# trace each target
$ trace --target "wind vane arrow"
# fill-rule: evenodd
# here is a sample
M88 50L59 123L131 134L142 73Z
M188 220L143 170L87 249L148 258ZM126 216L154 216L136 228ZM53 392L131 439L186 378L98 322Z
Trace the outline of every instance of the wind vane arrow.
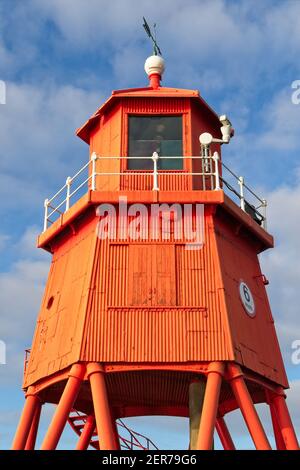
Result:
M156 38L156 32L155 27L156 29L156 24L154 24L154 37L149 26L144 16L143 18L143 22L144 20L143 26L148 36L151 40L153 44L154 55L161 55L161 51L157 43Z

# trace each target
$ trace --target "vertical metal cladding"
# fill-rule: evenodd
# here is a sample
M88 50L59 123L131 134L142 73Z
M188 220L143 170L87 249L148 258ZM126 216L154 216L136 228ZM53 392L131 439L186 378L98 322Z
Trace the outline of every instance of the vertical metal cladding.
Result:
M207 312L204 308L181 307L173 308L169 307L127 308L109 307L103 317L100 345L100 350L90 360L114 362L182 362L198 360L205 361L216 359L211 343L216 340L222 343L222 331L209 331L210 323Z
M188 173L189 172L177 171L171 171L171 170L166 173L164 169L164 173L158 173L158 186L161 191L186 191L191 189L192 180ZM122 172L120 180L120 190L152 190L153 186L153 173L152 171L145 175L145 171L139 171L131 170Z
M78 359L80 352L81 338L86 311L89 307L88 299L90 294L91 268L95 250L95 225L93 220L86 224L83 229L79 231L76 237L70 236L67 242L56 247L40 312L36 327L30 359L26 370L25 383L34 383L42 377L64 368L69 363Z
M172 114L188 112L189 108L189 102L186 98L160 97L156 98L150 97L148 98L125 98L123 101L123 108L125 113L138 114L144 114L148 115L152 113L155 114Z
M188 249L183 241L176 242L115 241L102 240L99 244L97 269L95 271L91 296L90 309L87 313L87 320L82 353L82 360L114 362L174 362L222 360L231 360L229 337L223 323L223 314L220 308L218 282L215 275L215 257L211 255L210 231L206 223L205 242L201 249Z
M183 403L186 407L188 403L188 390L190 381L194 378L194 374L185 372L183 373L177 372L163 371L141 371L133 372L109 373L106 377L109 395L112 401L123 407L125 402L128 406L135 406L138 402L140 406L155 407L182 407Z
M263 283L261 271L256 252L256 246L243 237L236 237L230 227L222 221L216 220L216 244L220 254L220 267L225 289L225 295L229 319L236 352L241 359L243 365L279 383L285 384L286 380L283 363L265 287ZM240 281L245 282L251 291L255 306L255 316L249 316L242 303L239 293Z

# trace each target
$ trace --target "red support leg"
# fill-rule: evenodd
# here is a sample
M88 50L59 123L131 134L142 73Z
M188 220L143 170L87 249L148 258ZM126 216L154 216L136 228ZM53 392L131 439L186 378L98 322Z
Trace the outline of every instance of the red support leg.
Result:
M204 398L197 443L197 450L211 450L213 445L213 437L217 413L219 401L219 397L223 374L224 372L224 364L217 362L211 364L209 368Z
M286 450L285 442L284 441L282 435L281 430L279 426L276 410L273 403L271 401L269 404L271 417L272 421L273 429L276 445L277 450Z
M90 415L87 419L84 427L81 434L76 447L76 450L85 450L87 449L89 445L94 432L95 431L96 423L94 415Z
M81 364L76 364L72 366L68 381L63 392L43 442L40 450L54 450L57 445L64 428L70 412L77 397L85 372L85 366Z
M230 377L231 386L239 407L240 408L247 426L257 450L272 450L264 430L244 380L242 371L238 365L232 363L228 365L228 370Z
M39 397L33 393L33 388L30 386L26 395L26 399L24 407L19 423L12 446L12 450L24 450L31 427L32 423L36 410L39 405L40 401Z
M284 394L283 390L279 390L279 394L273 394L271 399L275 410L278 421L278 423L286 449L289 450L299 450L299 445L289 413L286 403Z
M25 448L25 450L34 450L35 446L38 429L40 418L42 404L40 401L37 405L33 420L27 440Z
M95 414L100 450L117 450L113 423L110 410L107 394L104 371L101 365L97 363L90 363L87 367L88 374L90 382L92 395Z
M216 429L224 450L235 450L235 446L233 442L230 434L226 424L224 418L220 416L216 420Z

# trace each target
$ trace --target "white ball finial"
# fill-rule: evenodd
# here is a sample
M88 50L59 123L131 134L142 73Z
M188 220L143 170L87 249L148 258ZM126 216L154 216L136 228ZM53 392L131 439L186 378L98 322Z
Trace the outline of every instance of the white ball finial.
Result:
M157 55L153 55L149 57L148 57L145 62L144 68L147 75L150 76L153 74L157 74L161 76L164 72L165 68L165 62L163 58L161 56Z

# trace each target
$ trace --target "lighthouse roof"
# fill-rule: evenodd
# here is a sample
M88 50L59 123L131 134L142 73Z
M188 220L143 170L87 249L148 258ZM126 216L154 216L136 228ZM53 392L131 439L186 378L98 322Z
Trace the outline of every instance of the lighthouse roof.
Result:
M90 131L105 112L119 100L123 98L179 98L186 98L193 99L200 108L209 115L217 127L220 125L219 118L215 112L206 102L201 96L198 90L182 89L178 88L160 87L156 89L149 87L143 87L141 88L133 88L113 91L112 94L106 102L100 107L96 111L81 127L77 129L76 134L83 140L89 144Z

